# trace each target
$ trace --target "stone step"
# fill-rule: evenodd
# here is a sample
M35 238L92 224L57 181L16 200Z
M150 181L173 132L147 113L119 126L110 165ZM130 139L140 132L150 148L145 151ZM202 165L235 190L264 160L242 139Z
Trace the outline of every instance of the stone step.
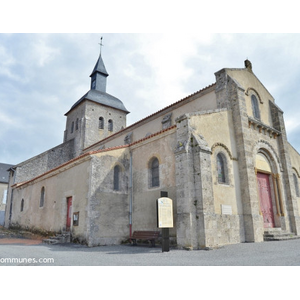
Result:
M290 232L285 230L281 230L280 228L273 228L275 229L266 230L264 233L264 241L276 241L285 240L296 239L300 238L300 236L296 236L296 235Z
M289 236L294 235L294 234L287 232L283 233L265 233L264 236L270 237L274 237L283 236L281 237L285 236Z
M70 243L71 241L71 237L70 233L66 232L68 233L64 233L58 234L55 236L43 240L43 243L53 244L62 243Z
M59 243L59 240L51 238L47 239L43 239L42 242L46 244L55 244Z
M269 237L264 237L264 241L277 241L286 240L299 239L300 237L300 236L296 236L294 235L292 236L285 236Z

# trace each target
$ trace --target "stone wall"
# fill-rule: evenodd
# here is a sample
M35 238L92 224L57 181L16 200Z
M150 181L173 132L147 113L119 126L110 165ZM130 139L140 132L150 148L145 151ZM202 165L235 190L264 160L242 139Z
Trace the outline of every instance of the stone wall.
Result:
M132 152L133 170L133 222L132 227L133 231L138 230L151 230L160 231L157 227L156 201L161 195L161 191L168 192L168 197L173 200L174 226L170 231L170 236L175 237L176 233L177 215L176 217L177 203L176 191L175 170L175 159L174 155L175 143L175 129L171 129L159 135L152 137L130 147ZM155 157L159 162L159 186L151 186L151 163Z
M42 174L74 158L74 139L69 141L61 144L51 149L32 158L21 163L16 166L16 170L14 183L24 182Z
M128 196L129 166L129 153L127 148L124 149L118 149L93 155L92 164L89 197L89 201L87 209L89 220L88 233L89 237L88 246L118 244L129 237L129 200ZM114 168L117 164L120 169L120 181L119 190L114 190Z
M243 213L245 236L245 240L249 242L258 242L263 240L263 227L262 218L259 212L259 204L256 185L256 177L254 171L253 150L252 146L254 142L250 135L247 111L247 107L245 99L245 88L239 83L238 79L229 77L224 69L217 74L219 78L224 78L219 84L217 83L218 88L217 93L217 97L220 107L225 106L232 110L232 113L235 135L239 172Z
M85 101L77 107L70 112L67 116L66 125L66 129L64 135L64 142L74 138L75 155L78 156L82 154L82 150L103 139L110 136L117 132L126 127L126 113L122 111L109 107L97 104L91 101ZM103 119L103 129L99 129L99 119L101 116ZM109 129L108 121L112 119L113 125L111 132Z
M238 171L233 166L230 172L230 184L226 186L217 187L216 180L215 164L216 157L212 153L211 145L215 152L220 146L223 151L229 151L228 160L227 164L231 164L232 150L227 149L223 143L227 144L231 149L235 143L234 138L230 133L230 127L227 108L219 111L187 114L177 119L177 145L175 153L176 161L177 210L177 240L178 246L182 248L193 249L212 247L216 247L221 245L242 242L245 240L243 218L240 201L239 190L240 189L239 182L234 181L235 173ZM227 204L231 204L232 210L231 214L222 214L220 207L222 201ZM220 118L219 113L223 116L223 122L217 122Z
M299 190L300 188L300 154L296 151L298 150L294 149L289 143L289 152L291 160L292 173L296 175L298 182ZM298 206L298 211L300 211L300 197L297 197L297 194L296 194Z
M60 232L66 230L67 204L67 198L72 196L73 200L71 215L75 212L79 212L79 226L71 226L72 236L83 242L87 241L87 204L89 192L90 158L91 157L87 156L79 160L66 166L25 184L13 188L11 226L17 225L24 228L35 229L42 231L49 231ZM43 187L45 191L44 205L40 206L41 191ZM23 211L21 211L21 204L22 198L24 201Z
M287 136L284 122L283 113L274 103L270 102L271 114L272 114L273 124L275 129L281 132L280 136L278 138L278 147L279 155L283 171L282 175L282 179L284 184L286 199L285 197L286 205L286 209L289 220L290 226L290 230L294 233L300 235L300 219L296 194L295 186L293 182L293 177L289 145L287 141Z

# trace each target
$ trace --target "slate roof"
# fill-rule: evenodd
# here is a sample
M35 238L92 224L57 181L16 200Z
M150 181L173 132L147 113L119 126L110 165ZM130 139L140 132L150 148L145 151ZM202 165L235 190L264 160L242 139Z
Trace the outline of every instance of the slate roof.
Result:
M129 112L125 107L122 101L115 97L107 93L96 90L89 90L86 94L77 101L65 115L66 115L73 109L85 100L89 100L106 106L115 108L124 112L129 113Z
M9 173L10 172L6 171L12 167L14 166L9 164L0 163L0 182L3 183L8 183L9 177Z
M98 72L107 77L109 74L107 72L101 56L102 55L100 55L97 61L92 73L91 73L90 77L92 77L92 75L96 72Z
M98 89L90 89L87 93L78 100L65 115L65 116L76 107L81 103L86 100L89 100L100 104L120 110L129 113L129 112L125 107L122 101L115 97L105 92ZM100 73L103 77L107 77L109 75L106 70L102 57L100 55L92 72L90 76L91 77L96 73Z

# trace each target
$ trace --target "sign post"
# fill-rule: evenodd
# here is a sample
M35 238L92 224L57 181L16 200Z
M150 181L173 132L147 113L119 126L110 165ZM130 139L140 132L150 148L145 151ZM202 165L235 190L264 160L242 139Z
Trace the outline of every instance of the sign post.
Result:
M167 192L161 192L161 198L157 199L157 224L158 228L162 228L162 252L168 252L169 250L169 228L173 228L173 203L172 199L168 198Z

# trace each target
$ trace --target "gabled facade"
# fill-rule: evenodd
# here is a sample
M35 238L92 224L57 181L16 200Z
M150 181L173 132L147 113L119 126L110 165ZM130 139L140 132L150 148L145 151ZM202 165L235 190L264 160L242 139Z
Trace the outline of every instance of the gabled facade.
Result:
M245 68L235 69L223 69L215 73L217 82L151 115L132 125L126 127L126 108L120 100L106 93L106 81L108 74L100 56L91 75L91 89L66 113L67 119L64 143L32 159L15 166L15 171L11 173L10 188L8 197L10 210L6 209L6 226L17 224L26 227L31 227L58 232L67 230L71 232L73 240L84 242L90 246L120 243L128 239L134 230L157 230L156 215L156 200L164 190L173 201L174 226L170 231L173 240L181 248L195 249L242 242L262 242L267 232L273 231L299 235L300 225L299 211L300 207L299 179L300 157L287 141L282 111L277 106L272 96L255 75L250 62L245 60Z

